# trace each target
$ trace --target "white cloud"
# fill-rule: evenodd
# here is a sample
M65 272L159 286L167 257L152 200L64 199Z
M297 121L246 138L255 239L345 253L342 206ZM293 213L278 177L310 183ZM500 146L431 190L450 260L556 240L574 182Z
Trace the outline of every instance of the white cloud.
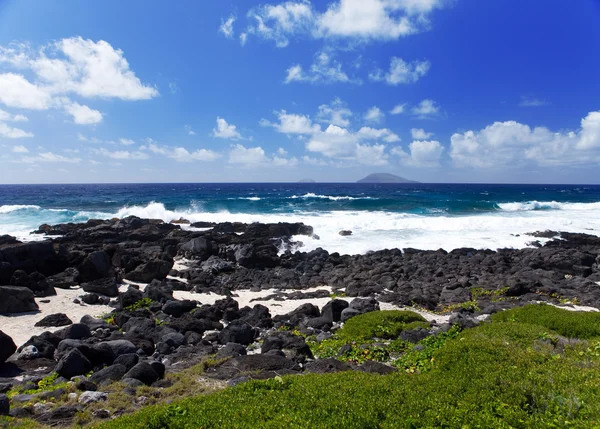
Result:
M439 165L440 158L444 149L439 141L414 141L409 145L410 153L410 157L406 161L409 165L424 167L434 167Z
M278 132L286 134L311 134L320 130L320 126L312 123L311 119L307 116L296 114L289 114L284 110L275 113L279 119L279 123L272 123L264 118L260 122L260 126L270 126L276 129Z
M429 138L433 135L433 133L427 132L423 129L412 128L411 131L412 138L416 140L425 140Z
M390 112L390 114L395 115L403 114L405 111L407 105L405 103L403 104L399 104L394 107Z
M103 120L100 112L70 100L66 96L72 93L84 98L116 98L124 100L141 100L153 98L159 95L156 88L143 84L130 68L121 50L115 49L108 43L101 40L97 42L79 37L68 38L34 49L26 44L13 44L8 47L0 46L0 63L4 63L13 68L33 73L33 80L26 79L22 74L12 73L0 73L0 102L10 107L37 110L46 110L52 108L63 108L73 117L76 124L94 124Z
M178 162L190 162L195 160L202 161L214 161L222 156L218 153L210 150L204 149L200 149L193 152L190 152L186 149L182 147L175 147L167 156L170 158L174 159Z
M180 89L176 82L169 82L168 85L170 93L174 95L181 91L180 90Z
M305 36L320 39L342 39L351 41L364 42L375 40L394 40L426 30L430 27L428 16L433 10L442 6L446 0L343 0L330 2L323 13L314 10L310 1L287 1L278 5L265 5L252 9L248 14L250 24L246 31L261 38L274 41L277 47L286 47L292 37Z
M280 147L279 149L278 147L277 154L281 156L286 156L288 153L285 149Z
M296 2L288 1L277 5L268 5L260 6L249 11L248 16L251 23L246 32L257 36L267 40L273 40L277 47L286 47L289 43L289 38L297 34L310 33L314 23L314 17L311 4L307 1Z
M247 42L247 33L243 32L244 33L241 33L239 37L240 43L241 46L245 46L245 45Z
M122 145L128 146L136 144L135 143L135 141L131 139L124 138L120 138L119 141Z
M325 52L318 52L309 70L305 72L301 65L297 64L287 69L287 75L284 81L287 84L294 82L321 83L336 83L334 82L361 84L360 80L350 78L342 69L342 64L332 58L331 55Z
M84 105L80 105L79 103L73 102L73 103L66 105L65 109L68 114L72 115L73 119L76 124L85 125L93 125L101 122L103 118L102 114L98 111L90 108Z
M429 70L431 65L429 61L415 61L408 63L397 57L392 57L390 63L389 71L385 74L382 70L378 69L370 73L369 78L374 81L384 81L390 85L396 86L400 84L408 84L415 83L422 77L426 75Z
M40 162L45 163L77 163L81 162L81 158L73 158L67 157L60 155L55 154L51 152L43 152L45 153L40 153L36 156L30 157L24 157L14 162L33 164Z
M144 160L150 158L146 153L139 151L110 151L104 148L98 150L94 150L94 152L101 155L112 159L123 160Z
M28 118L25 116L21 114L13 115L10 113L0 109L0 121L7 122L11 121L14 122L27 122Z
M378 106L373 106L365 113L364 118L367 122L378 123L379 123L384 119L385 115L382 110L377 107Z
M274 156L268 156L260 146L251 148L247 148L241 144L231 145L228 158L228 163L252 167L260 166L265 167L295 167L298 163L298 159L294 157L290 158L284 156L288 153L280 148Z
M49 108L52 104L52 98L48 92L26 80L22 75L11 73L0 74L0 102L10 107L37 110L44 110Z
M235 16L232 15L225 21L222 20L222 24L219 28L219 32L221 32L225 37L229 38L233 38L234 34L234 32L233 25L236 20Z
M29 151L25 146L19 145L14 145L12 151L14 153L28 153Z
M415 116L421 119L425 119L433 117L440 113L440 108L435 101L428 99L424 99L416 106L411 109L411 113Z
M0 122L0 137L11 138L22 138L33 137L34 134L20 129L11 127L5 124Z
M338 159L355 162L368 165L382 165L386 163L385 146L378 144L371 145L360 143L364 140L371 140L375 138L386 137L393 140L395 135L387 130L383 132L368 128L363 128L357 133L351 133L346 129L334 125L330 125L325 131L315 133L306 144L306 149L311 152L320 153L328 157Z
M545 106L550 104L548 101L534 97L530 96L522 96L521 99L521 103L520 101L519 106L524 107L540 107Z
M260 146L252 148L247 148L240 144L236 144L231 147L229 154L229 158L228 162L231 164L241 164L250 165L263 164L267 163L268 159L266 156L264 150Z
M329 105L320 105L318 109L317 121L335 125L342 127L347 127L351 124L349 119L353 114L351 110L345 106L345 105L339 98L335 98Z
M185 125L184 127L188 134L189 135L196 135L196 134L195 130L194 132L191 126L189 125Z
M390 130L386 128L382 129L376 129L368 127L362 127L357 133L357 134L361 140L377 140L381 139L389 143L398 142L401 140L399 136Z
M600 162L600 112L591 112L581 120L581 129L577 131L563 132L553 132L545 127L537 127L533 128L515 121L496 122L479 131L470 131L454 134L451 138L451 146L450 155L453 161L459 166L479 168L486 168L523 165L529 163L545 166L552 165L566 165L591 164Z
M103 142L99 139L95 137L88 137L80 133L79 132L77 136L79 141L82 141L97 144L101 143Z
M236 130L236 125L228 124L226 120L219 117L217 117L217 128L213 129L213 136L215 137L227 139L237 140L242 138L241 134Z

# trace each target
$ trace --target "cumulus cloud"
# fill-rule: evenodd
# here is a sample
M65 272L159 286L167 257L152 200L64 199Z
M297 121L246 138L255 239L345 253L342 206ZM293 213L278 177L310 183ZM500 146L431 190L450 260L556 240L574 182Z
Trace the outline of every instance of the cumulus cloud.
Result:
M235 125L229 124L227 122L224 118L217 117L216 124L217 122L217 127L213 129L213 133L212 134L214 137L226 139L237 140L242 139L241 134L237 130Z
M173 159L179 162L190 162L195 160L200 161L213 161L220 158L220 154L211 150L205 149L200 149L190 152L186 149L182 147L177 147L167 154L168 157Z
M444 150L443 146L437 141L414 141L409 144L409 153L405 152L401 147L395 147L391 149L392 155L399 156L404 165L415 167L435 167L439 166L441 156Z
M306 1L296 2L289 1L276 5L266 5L260 6L249 11L248 16L250 23L246 31L248 34L252 34L264 39L274 41L277 47L286 47L289 43L289 39L296 35L310 33L314 26L315 18L310 2Z
M364 117L365 121L373 123L379 123L384 119L385 115L382 110L377 107L378 106L373 106L365 113Z
M370 145L362 142L366 140L372 140L377 131L372 129L366 128L361 129L358 133L353 133L344 128L339 127L335 125L330 125L324 130L312 135L310 139L306 144L306 149L311 152L319 153L327 157L369 165L384 165L387 161L387 156L385 153L385 145L376 144ZM391 131L386 137L393 139Z
M412 128L411 131L412 138L416 140L425 140L429 138L433 135L433 133L427 132L423 129Z
M318 52L309 70L305 71L301 65L297 64L288 68L286 72L287 74L284 83L288 84L294 82L319 83L348 83L361 84L360 80L351 78L342 70L342 65L331 57L331 54L324 52Z
M47 110L52 104L52 97L47 91L31 83L25 79L23 75L12 73L4 73L0 75L0 102L9 107L37 110ZM0 60L1 58L1 50L0 52Z
M311 119L307 116L296 114L289 114L284 110L275 113L279 120L279 123L272 123L264 118L260 122L260 126L270 126L276 129L278 132L286 134L310 134L314 132L318 132L320 130L320 126L312 123Z
M376 129L368 127L363 127L357 132L357 136L362 140L383 140L389 143L398 142L401 140L400 137L387 128L381 129Z
M414 61L410 63L406 62L402 59L397 57L392 57L390 63L389 71L384 73L381 69L377 69L369 74L369 78L374 81L384 81L388 84L394 86L401 84L407 84L416 83L419 79L427 74L431 66L430 61Z
M222 24L219 28L219 32L221 32L225 37L229 38L233 38L234 34L234 32L233 25L236 20L235 16L232 15L225 21L222 20Z
M420 119L426 119L434 117L440 114L440 108L435 101L428 99L423 99L418 105L413 107L411 110L412 115Z
M34 110L63 109L73 117L75 124L95 124L102 120L101 112L72 101L67 97L73 95L84 98L115 98L123 100L144 100L153 98L159 95L158 89L143 83L130 68L122 50L113 48L108 42L101 40L96 42L78 37L71 37L34 49L27 44L13 44L6 46L0 46L0 62L17 71L24 70L33 77L30 81L22 73L10 72L0 74L0 103L10 107Z
M188 135L196 135L196 134L195 130L194 132L191 126L190 125L186 125L185 124L184 129L187 131Z
M325 104L319 106L316 120L323 123L333 124L342 127L348 127L350 124L350 118L353 114L351 110L344 104L340 98L335 98L329 105Z
M469 131L454 134L451 138L450 158L459 166L478 168L487 168L520 165L531 163L542 166L557 165L569 165L588 164L600 162L600 111L590 113L581 120L581 127L578 131L554 132L545 127L532 127L515 121L497 122L478 131Z
M288 1L278 5L265 5L252 9L248 14L249 24L247 32L263 39L274 41L277 47L284 47L288 45L291 38L302 36L320 39L332 39L365 42L377 40L394 40L426 30L430 27L429 15L433 10L442 6L445 0L343 0L330 2L323 12L315 11L308 0L302 1Z
M286 158L284 154L279 149L274 156L268 156L260 146L248 148L240 144L236 144L231 146L228 156L228 163L251 167L263 166L264 167L272 166L277 167L281 167L285 166L290 167L296 166L298 162L297 158Z
M0 123L0 137L11 138L11 139L22 138L33 137L34 135L33 133L27 132L18 128L11 127L4 123Z
M78 103L74 102L65 106L65 111L72 116L75 123L82 125L92 125L97 124L101 122L103 118L102 114L97 110L92 109L85 105L81 105Z

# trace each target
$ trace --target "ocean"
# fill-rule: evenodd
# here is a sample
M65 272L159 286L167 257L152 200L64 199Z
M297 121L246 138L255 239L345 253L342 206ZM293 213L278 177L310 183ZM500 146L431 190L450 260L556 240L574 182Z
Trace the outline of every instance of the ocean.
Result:
M302 236L299 250L308 251L321 247L331 252L355 254L388 248L451 249L462 247L487 248L525 248L533 239L525 233L549 229L600 235L600 185L404 184L309 183L215 184L191 184L95 184L73 185L0 185L0 234L10 234L22 240L41 239L29 233L45 223L83 222L93 218L107 219L132 215L169 221L184 218L191 221L236 222L302 222L312 226L319 239ZM352 230L352 236L340 236L339 230Z

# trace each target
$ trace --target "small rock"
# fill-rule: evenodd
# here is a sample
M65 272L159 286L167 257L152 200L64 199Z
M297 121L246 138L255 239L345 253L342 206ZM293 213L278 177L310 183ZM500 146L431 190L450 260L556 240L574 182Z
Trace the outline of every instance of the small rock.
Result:
M10 409L10 403L9 399L6 395L2 394L0 394L0 415L4 415L5 416L9 415Z
M78 400L79 404L87 405L92 403L103 402L108 399L108 393L103 392L91 391L84 391L80 396Z
M339 235L342 236L348 236L352 235L352 231L348 230L343 230L339 232Z
M109 419L111 414L110 411L105 409L101 409L93 412L93 416L99 419Z

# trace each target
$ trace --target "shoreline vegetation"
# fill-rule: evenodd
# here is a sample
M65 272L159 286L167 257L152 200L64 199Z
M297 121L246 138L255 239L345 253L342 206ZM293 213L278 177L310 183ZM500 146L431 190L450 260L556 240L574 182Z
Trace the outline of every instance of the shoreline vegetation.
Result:
M290 251L293 237L314 235L311 227L303 224L266 224L166 222L129 217L124 219L92 220L82 224L42 225L38 231L47 240L23 243L7 236L0 237L0 313L4 324L34 315L43 304L68 291L76 296L74 304L90 312L74 321L65 302L64 310L37 321L46 331L21 344L0 332L0 390L0 416L0 427L197 428L303 427L394 428L441 427L594 427L600 424L600 238L591 235L553 232L532 232L532 238L549 239L544 245L523 249L430 251L391 249L360 255L341 255L320 249L307 253ZM101 317L90 317L96 305L110 306Z

